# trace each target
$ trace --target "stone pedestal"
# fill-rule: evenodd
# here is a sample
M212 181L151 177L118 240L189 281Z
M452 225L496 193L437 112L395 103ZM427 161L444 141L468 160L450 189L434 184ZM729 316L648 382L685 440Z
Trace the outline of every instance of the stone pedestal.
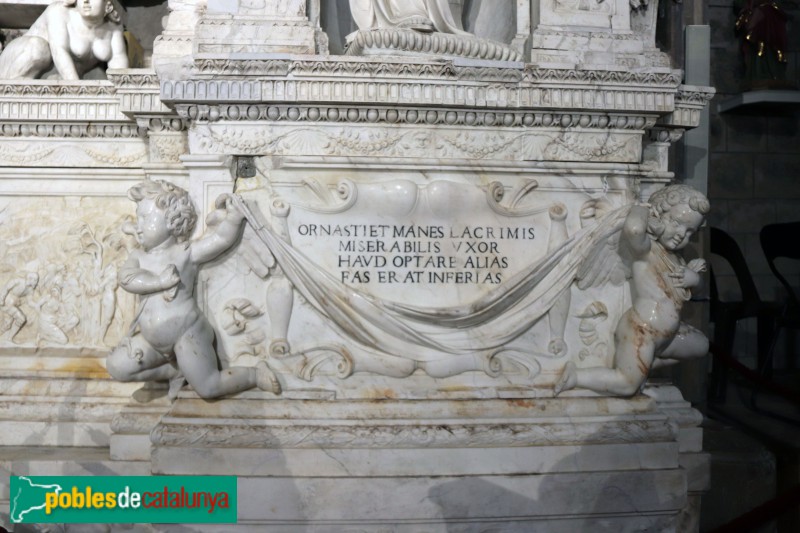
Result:
M110 426L112 432L109 443L110 459L117 461L150 461L150 432L159 423L161 418L172 406L167 394L168 388L166 384L153 384L149 384L133 393L133 398L112 419Z
M676 425L675 409L642 395L629 400L580 396L555 399L451 399L406 401L387 399L344 401L315 398L311 391L281 400L255 393L210 404L184 392L153 431L152 472L172 475L203 474L240 476L240 524L288 532L301 523L306 531L356 530L363 531L473 531L496 527L506 531L688 531L679 527L682 510L687 506L686 485L695 486L696 469L706 472L706 463L689 471L683 466L695 449L691 424ZM680 397L675 388L659 388L660 396Z
M317 29L311 22L306 11L307 4L306 0L265 0L261 2L231 2L223 0L209 0L206 12L197 25L193 52L200 54L213 53L245 52L250 53L291 53L300 54L327 53L327 46L319 51L316 40Z
M655 47L655 21L658 8L658 0L646 0L633 9L629 0L608 0L603 2L576 0L541 0L534 8L534 18L539 20L532 34L531 61L545 68L591 68L612 70L623 68L631 70L669 68L670 64L669 58Z

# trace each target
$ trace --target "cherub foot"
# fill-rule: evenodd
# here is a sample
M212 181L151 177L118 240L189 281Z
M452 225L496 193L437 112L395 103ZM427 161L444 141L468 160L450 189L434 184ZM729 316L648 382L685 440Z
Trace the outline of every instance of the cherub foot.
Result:
M573 388L577 385L577 369L573 362L567 362L559 379L555 384L553 396L555 397L565 390L569 390Z
M276 395L280 395L282 391L282 388L278 380L276 375L272 372L263 360L256 365L256 376L258 388L265 391L274 393Z

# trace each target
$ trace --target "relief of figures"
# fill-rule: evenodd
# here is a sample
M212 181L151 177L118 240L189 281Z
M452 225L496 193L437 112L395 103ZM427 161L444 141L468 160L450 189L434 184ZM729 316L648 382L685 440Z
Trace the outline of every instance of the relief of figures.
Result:
M132 251L120 270L120 285L127 291L139 296L138 308L129 333L107 358L107 369L114 378L123 381L170 381L170 397L175 397L186 380L202 398L214 398L232 394L256 387L277 394L281 392L281 385L263 361L254 367L231 367L219 371L219 361L214 346L215 332L196 304L195 285L199 266L220 256L239 239L244 215L223 195L217 202L217 210L209 216L210 231L198 240L189 241L198 217L186 190L161 181L145 181L129 190L129 198L137 203L135 228L130 226L141 247Z
M0 79L28 79L40 77L54 67L62 80L78 80L87 72L99 64L106 63L109 68L128 68L129 64L120 13L112 0L62 0L51 3L26 33L8 44L0 55Z
M37 286L39 281L39 275L33 272L28 272L9 281L3 289L3 291L0 295L0 307L5 315L4 320L0 325L2 331L5 339L12 341L23 327L28 323L28 318L20 307L26 297L29 297Z
M74 330L80 321L79 317L71 310L64 305L61 294L61 290L57 285L50 288L49 294L34 304L39 314L39 318L37 338L37 345L42 341L58 344L66 344L69 339L67 334Z
M8 207L0 213L0 232L5 238L0 250L0 331L2 342L22 346L68 345L100 347L114 344L121 334L125 318L132 306L129 298L118 293L117 270L131 240L121 237L119 229L125 221L125 216L108 216L101 207L68 208L61 204L44 210L53 214L35 216L24 208L14 212ZM83 212L85 220L57 221L53 215L66 211ZM13 265L24 265L20 272Z

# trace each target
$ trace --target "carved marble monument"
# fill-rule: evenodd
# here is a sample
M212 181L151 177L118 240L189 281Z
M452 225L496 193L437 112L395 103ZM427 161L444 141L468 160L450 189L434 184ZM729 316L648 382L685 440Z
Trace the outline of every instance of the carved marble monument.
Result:
M62 80L77 80L86 72L101 62L108 63L109 68L125 68L129 66L122 26L122 17L114 0L66 0L50 4L24 35L10 43L0 55L0 79L38 78L54 66Z
M710 208L703 194L672 182L666 152L686 129L696 127L714 89L684 85L654 42L656 2L546 0L513 4L515 26L504 43L463 31L474 4L439 0L350 0L354 29L344 55L331 55L318 0L170 2L164 30L153 45L152 69L128 69L108 57L107 81L72 81L52 57L64 80L0 80L0 346L4 464L8 472L238 475L240 528L319 531L692 531L707 476L699 414L668 384L646 382L654 365L706 353L704 334L680 321L680 312L705 263L679 257ZM0 62L30 64L10 43ZM27 455L33 445L48 451L37 459ZM79 57L77 37L64 49Z

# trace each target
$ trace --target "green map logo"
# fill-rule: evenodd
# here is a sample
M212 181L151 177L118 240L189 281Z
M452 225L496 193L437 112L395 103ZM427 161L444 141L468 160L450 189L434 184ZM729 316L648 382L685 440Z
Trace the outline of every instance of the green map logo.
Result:
M192 476L11 476L10 481L10 516L12 523L234 523L237 517L237 484L236 477Z
M64 490L60 485L56 484L43 485L38 483L33 482L30 478L21 476L11 478L11 485L10 516L12 522L16 523L29 522L25 519L28 513L45 509L46 503L46 494L51 493L58 494ZM17 481L16 488L14 483L15 479Z

